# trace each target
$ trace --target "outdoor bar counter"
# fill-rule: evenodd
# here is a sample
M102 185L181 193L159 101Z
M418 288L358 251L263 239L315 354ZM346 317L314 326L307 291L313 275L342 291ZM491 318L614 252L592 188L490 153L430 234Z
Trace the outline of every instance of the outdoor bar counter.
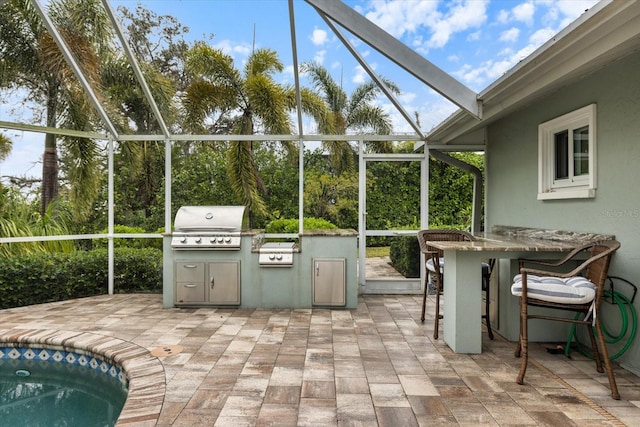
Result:
M481 353L482 346L481 337L481 271L479 267L482 261L491 258L513 260L504 268L499 268L500 276L500 333L510 340L516 340L519 329L518 302L516 298L511 296L509 290L513 276L517 273L517 258L534 258L557 259L574 248L589 241L611 239L615 236L590 233L582 233L507 226L495 226L490 233L481 233L473 235L478 239L472 242L455 242L429 241L429 244L444 251L445 262L444 269L444 330L443 339L455 353Z

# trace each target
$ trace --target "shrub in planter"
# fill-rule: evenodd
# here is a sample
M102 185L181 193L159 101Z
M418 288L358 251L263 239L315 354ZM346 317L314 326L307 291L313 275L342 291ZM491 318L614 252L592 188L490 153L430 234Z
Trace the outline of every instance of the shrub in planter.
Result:
M268 223L265 228L265 233L298 233L299 229L299 219L277 219ZM316 218L304 218L303 225L304 230L316 230L337 229L337 226L324 219Z

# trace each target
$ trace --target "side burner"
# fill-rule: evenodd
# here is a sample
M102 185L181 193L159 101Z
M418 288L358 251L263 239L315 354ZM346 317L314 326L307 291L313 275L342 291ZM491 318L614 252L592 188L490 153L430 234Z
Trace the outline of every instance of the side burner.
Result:
M260 247L259 254L259 265L263 267L293 267L293 255L295 244L294 242L268 242L270 243L265 243Z

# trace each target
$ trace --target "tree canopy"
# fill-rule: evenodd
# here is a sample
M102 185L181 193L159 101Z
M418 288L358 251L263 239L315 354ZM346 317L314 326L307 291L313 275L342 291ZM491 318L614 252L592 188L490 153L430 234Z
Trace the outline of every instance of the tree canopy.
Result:
M296 132L293 116L298 100L294 86L280 83L278 76L285 68L276 51L266 48L254 49L243 63L235 63L233 58L210 44L211 35L203 40L185 42L186 28L172 16L159 16L139 5L133 11L121 6L118 10L129 43L164 121L173 134L230 135L227 141L177 141L172 143L172 209L188 204L241 204L250 207L254 226L263 227L272 219L298 217L298 197L303 196L305 216L323 218L343 228L358 228L358 172L355 149L347 140L323 141L321 147L304 150L304 195L299 195L298 143L290 141L273 141L261 135L290 135ZM9 0L0 7L0 91L25 94L24 104L40 108L47 126L88 131L104 131L103 125L29 0ZM158 135L163 131L126 56L115 38L99 0L51 0L50 13L118 131L125 134ZM107 185L105 144L91 139L47 134L44 142L42 191L35 199L40 205L39 219L59 225L59 232L96 232L107 226ZM300 90L302 113L312 119L320 134L341 135L371 133L384 136L392 133L391 119L377 100L383 91L371 80L347 93L324 66L313 62L304 62L300 68L312 84ZM164 226L164 142L134 139L115 143L115 222L153 232ZM419 212L420 173L417 162L374 162L367 170L367 228L415 228ZM435 226L453 225L463 229L470 221L472 177L452 167L433 160L430 165L430 223ZM8 208L20 203L32 210L35 196L13 192L0 200L1 218L16 222L30 223L26 215L7 217ZM378 153L411 150L411 143L395 145L388 141L368 141L365 149ZM481 168L483 156L466 152L458 157ZM11 141L0 133L0 159L10 151ZM383 78L389 92L400 94L397 84Z

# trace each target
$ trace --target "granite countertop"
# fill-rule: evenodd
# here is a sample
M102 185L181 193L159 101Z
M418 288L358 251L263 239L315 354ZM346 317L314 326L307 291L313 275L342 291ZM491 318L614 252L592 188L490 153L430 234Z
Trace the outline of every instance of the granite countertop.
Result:
M471 242L430 241L429 244L442 250L477 251L486 251L535 252L547 252L568 251L591 241L614 239L614 236L594 233L583 233L554 230L537 229L533 228L504 226L494 226L491 233L478 233L474 235L478 240Z
M519 238L524 238L541 239L565 242L570 242L574 244L579 243L586 243L601 240L611 240L616 239L614 235L603 234L587 232L580 232L551 229L544 229L525 227L509 226L497 225L492 227L492 233L504 236Z
M543 239L512 238L504 235L488 234L484 234L476 236L478 240L470 242L444 241L429 241L429 245L442 250L475 251L497 251L528 252L547 251L551 252L564 251L569 251L576 247L576 244Z

